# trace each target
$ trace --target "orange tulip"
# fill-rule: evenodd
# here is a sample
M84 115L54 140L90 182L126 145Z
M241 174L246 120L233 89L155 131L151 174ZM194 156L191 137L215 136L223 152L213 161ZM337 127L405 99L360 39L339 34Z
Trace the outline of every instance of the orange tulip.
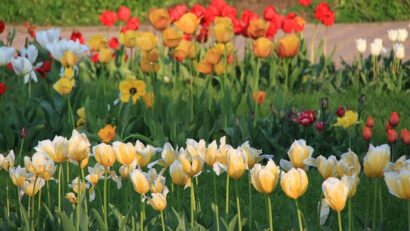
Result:
M262 37L261 37L256 40L253 41L253 51L255 56L261 58L266 58L270 56L273 52L274 48L273 42L266 38Z
M163 37L164 45L168 47L174 48L178 46L182 39L182 35L183 35L181 31L178 31L172 28L167 28L167 29L163 31Z
M213 36L215 37L216 41L221 43L225 43L230 41L234 35L234 30L231 19L227 17L216 17L215 20L215 24L213 28L211 30Z
M262 91L257 91L259 92L253 92L253 98L256 103L260 105L261 104L264 102L266 96L266 92Z
M277 47L277 54L282 58L294 57L297 54L299 45L299 39L295 34L291 34L283 37L279 40Z
M213 65L209 63L205 60L201 60L200 62L196 64L196 69L201 73L207 74L211 74L213 69L212 66Z
M183 15L178 21L174 22L174 25L180 29L182 31L187 34L194 34L196 31L201 20L202 19L198 18L197 17L195 14L191 13L187 13Z
M111 142L114 139L115 135L116 126L113 127L112 125L108 124L103 128L98 131L98 136L101 138L102 142L107 143Z
M248 27L248 31L247 31L250 36L255 39L264 36L269 26L269 24L265 22L265 21L261 19L257 19L250 22Z
M191 42L186 40L182 40L179 45L175 48L175 57L180 60L182 60L186 58L190 55L192 44Z
M206 54L205 59L207 63L214 65L218 63L220 61L221 53L219 49L215 47L214 47L210 49L209 49Z
M143 100L147 106L147 108L151 108L154 103L154 94L152 93L147 93L143 96Z
M170 18L168 11L165 9L152 9L149 14L149 19L153 27L158 30L162 30L166 29L169 25L171 21Z

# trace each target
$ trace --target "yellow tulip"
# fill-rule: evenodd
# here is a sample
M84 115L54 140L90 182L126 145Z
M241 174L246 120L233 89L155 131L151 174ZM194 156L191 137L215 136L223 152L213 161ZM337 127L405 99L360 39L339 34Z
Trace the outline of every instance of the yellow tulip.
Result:
M122 178L127 179L128 179L129 175L130 166L126 165L122 165L119 170L119 172Z
M248 141L241 145L240 149L244 155L248 168L251 168L264 157L260 154L262 154L262 150L258 150L254 148L250 147L249 143Z
M110 145L103 143L100 144L95 146L94 145L93 150L94 156L97 162L101 165L105 167L112 167L115 162L116 157L113 149Z
M129 175L135 191L142 195L146 194L149 190L149 183L147 174L143 172L139 169L133 169L130 173L130 175Z
M125 103L129 102L130 98L131 96L134 105L138 99L145 94L145 86L146 88L145 82L141 80L137 80L134 78L129 78L120 82L119 87L121 93L120 100Z
M116 141L116 142L113 143L113 148L116 158L116 160L120 163L124 165L128 165L128 166L132 164L135 159L138 163L138 158L139 160L140 156L137 157L136 151L134 145L131 143L124 143Z
M349 187L349 193L348 198L350 198L354 196L356 192L357 188L358 183L359 185L360 180L358 176L354 175L350 176L343 176L341 180Z
M345 129L349 128L351 126L359 123L358 120L358 113L351 110L347 110L349 111L345 112L344 116L340 118L337 118L337 123L333 125L336 126L340 126L344 128Z
M246 159L245 158L240 150L230 148L227 152L227 172L231 178L235 179L239 179L244 173L244 172L247 167Z
M38 152L36 152L31 158L27 156L24 157L24 161L26 169L35 176L38 177L42 177L43 174L46 174L46 176L53 175L56 169L56 167L51 159L47 159L46 155L42 153ZM49 179L44 179L48 177L44 177L43 176L44 181Z
M85 107L80 107L76 112L79 117L79 118L76 123L76 126L79 127L80 127L85 123L86 119L86 114Z
M137 42L138 32L133 30L128 30L124 33L120 33L119 39L120 43L124 45L125 47L129 48L133 48L137 46Z
M212 64L208 63L206 60L202 60L198 63L195 63L195 66L198 72L205 74L211 74L213 70L213 68Z
M57 166L55 166L53 161L47 161L45 165L45 171L39 176L46 181L55 179L54 178L55 172L56 172Z
M201 20L202 19L198 18L197 17L195 14L191 13L187 13L183 15L178 21L174 22L174 25L180 29L183 32L187 34L194 34L196 31Z
M23 185L26 179L30 177L30 175L25 168L21 168L20 166L17 166L17 168L12 167L8 169L10 170L9 171L10 177L12 181L15 186L19 187Z
M103 128L99 130L97 134L101 138L102 142L108 143L112 141L115 137L116 133L115 134L116 126L113 127L112 125L108 124Z
M68 140L64 137L59 136L55 136L53 140L54 141L46 140L40 141L35 150L46 155L50 158L55 162L64 162L68 160L68 154L67 156L68 148Z
M91 36L89 42L88 41L88 46L92 49L96 51L98 51L104 48L106 48L108 47L108 43L107 39L100 34L96 34L96 35Z
M168 28L163 31L163 41L165 46L167 47L174 48L178 46L182 39L183 33L180 31L176 30L172 28Z
M168 11L165 9L152 9L149 13L149 19L153 27L158 30L162 30L166 29L169 25L171 21L170 18Z
M395 171L387 171L384 173L384 177L385 181L390 193L399 198L407 200L410 200L410 171L406 168L402 168L399 172Z
M327 158L329 159L327 159L321 155L319 155L316 159L312 158L309 158L304 162L311 166L315 166L316 167L323 178L326 179L330 177L335 177L337 176L336 167L337 161L336 157L332 155Z
M281 38L280 39L277 44L277 53L280 58L284 58L293 57L297 54L299 46L299 38L294 34L290 34L292 35L288 35Z
M306 141L302 139L298 140L295 140L292 144L288 152L288 155L291 163L294 168L301 168L306 170L308 167L305 162L305 160L311 157L313 153L314 149L310 146L306 145Z
M65 67L71 67L75 65L78 60L78 58L72 51L68 50L66 50L62 58L60 60L61 64Z
M11 149L6 157L5 158L3 154L0 154L0 171L2 168L6 170L4 171L9 171L9 168L14 167L15 159L14 151L12 150Z
M152 63L153 62L159 61L158 60L160 56L160 53L158 49L154 48L156 49L153 49L149 51L143 51L143 59L147 61Z
M231 19L227 17L216 17L215 20L215 25L212 27L211 32L217 42L222 43L226 43L230 41L234 35L234 30Z
M141 156L140 157L138 161L138 165L142 168L149 164L150 161L152 156L156 153L156 149L153 146L149 145L145 146L143 143L138 140L137 141L135 147L137 156Z
M358 158L356 154L349 149L349 151L343 154L342 153L341 159L337 162L336 169L339 176L342 177L345 175L349 176L354 175L359 175L361 168L361 166Z
M206 62L210 64L214 65L220 62L221 54L224 54L222 53L221 53L219 48L215 47L209 49L206 54L205 59Z
M179 161L181 162L182 166L183 169L186 174L191 177L196 175L200 173L201 172L203 167L204 161L200 155L192 155L188 154L185 150L181 148L180 150L179 157Z
M265 22L265 21L261 19L257 19L250 22L247 31L249 36L250 36L255 39L261 37L263 37L266 33L267 30L269 26L269 24Z
M153 33L149 32L143 32L137 39L137 44L139 48L143 51L149 51L155 48L155 47L157 43L158 39Z
M153 193L151 198L148 199L148 204L150 204L155 210L160 211L164 210L166 208L167 204L166 196L168 192L168 191L167 187L165 191L161 193Z
M53 86L54 89L61 95L65 95L70 94L75 83L75 81L74 79L64 78L66 77L61 77Z
M165 177L161 175L164 173L162 172L166 169L160 170L162 171L158 174L155 168L151 168L148 172L149 186L151 194L152 193L161 193L163 190L165 186Z
M253 51L255 56L261 58L266 58L270 56L273 52L274 48L273 42L267 38L261 37L256 40L253 41Z
M395 171L400 172L401 169L406 168L409 170L410 170L410 160L406 160L406 155L403 155L393 163L394 162L389 162L384 170L385 171Z
M171 144L167 142L166 144L165 142L161 155L162 159L159 160L158 163L163 166L165 167L169 167L174 161L178 159L177 153L175 151Z
M77 130L73 130L72 135L69 141L68 146L68 153L69 157L72 161L77 162L77 163L82 161L88 157L90 153L90 143L88 139L84 133L80 134Z
M70 187L72 188L74 192L78 194L81 191L82 196L86 190L87 189L89 188L89 184L88 184L83 181L79 181L79 178L77 177L74 179L73 179L71 184L69 184L69 188Z
M180 186L185 185L185 188L190 186L191 184L191 180L190 176L187 175L183 169L181 162L177 159L170 165L170 170L169 168L171 178L173 183Z
M93 168L89 167L88 168L88 172L89 174L84 178L93 185L96 185L100 179L103 175L104 171L104 167L98 164L96 164Z
M70 192L66 194L66 197L71 204L76 204L78 201L78 199L73 192Z
M140 68L143 72L148 73L154 73L158 71L160 67L158 63L150 62L148 60L142 59L140 61Z
M98 53L98 61L102 63L108 63L112 60L113 56L113 51L110 49L108 48L105 48L101 49Z
M370 178L377 177L383 177L383 170L387 165L390 159L390 149L389 145L385 144L380 146L374 147L371 143L368 150L368 151L365 157L364 158L363 165L363 169L366 176Z
M225 50L226 48L226 53L227 57L232 56L234 54L235 50L235 48L232 42L227 42L229 43L216 43L214 46L214 48L217 48L222 56L225 56Z
M28 181L26 181L22 184L22 188L25 194L30 197L35 195L44 185L45 184L45 180L41 178L36 178L38 179L33 178Z
M209 144L203 157L205 161L208 165L212 167L217 161L220 157L220 153L218 150L217 145L215 140L210 144Z
M182 60L186 58L190 55L191 47L192 47L192 43L189 41L183 39L175 49L175 51L174 55L178 60Z
M73 79L74 75L75 75L75 71L73 67L65 67L64 70L64 76L62 76L70 80Z
M308 184L308 179L306 173L303 169L297 168L299 169L292 168L291 170L286 173L282 171L281 174L281 185L282 189L288 197L293 198L291 199L296 199L303 195L306 192Z
M342 211L344 209L349 192L349 187L342 181L336 178L332 177L330 177L325 180L322 184L322 191L323 191L326 202L332 209L338 212Z
M250 172L251 176L251 182L255 189L261 193L268 194L272 192L276 187L279 181L279 175L280 171L279 167L275 165L274 161L270 158L266 166L261 166L261 164L257 164L252 168Z

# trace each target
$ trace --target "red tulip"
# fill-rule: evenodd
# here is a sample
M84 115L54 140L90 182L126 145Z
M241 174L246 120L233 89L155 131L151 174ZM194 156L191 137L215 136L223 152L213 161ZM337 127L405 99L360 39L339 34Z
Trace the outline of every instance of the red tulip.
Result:
M41 67L38 67L35 71L39 73L40 73L40 74L43 79L46 78L46 74L51 71L51 62L49 61L44 61Z
M208 28L206 27L202 27L200 30L200 31L196 38L198 42L203 43L204 43L208 41Z
M212 0L210 5L215 7L220 10L221 10L227 5L224 0Z
M267 6L264 11L264 19L267 21L271 21L274 17L276 15L276 11L274 7L272 6Z
M80 44L85 44L85 41L81 33L79 32L73 31L70 37L70 40L75 41L77 41L78 40Z
M338 108L336 113L338 117L343 117L345 113L344 107L340 107Z
M180 19L188 10L187 6L182 4L180 4L168 10L170 16L171 22L174 22Z
M363 126L362 137L365 140L370 140L372 137L372 128L370 127L365 126L364 128Z
M140 26L140 22L138 18L136 17L131 17L127 22L126 27L130 30L137 30L139 27Z
M387 139L389 143L394 143L396 142L398 138L398 134L397 134L396 130L392 129L388 129L387 132Z
M222 9L221 12L221 16L223 17L236 18L237 14L237 12L236 8L233 7L229 5L225 5Z
M125 6L121 6L118 10L118 19L125 22L126 21L129 19L131 13L130 9Z
M298 0L298 1L301 5L306 7L307 6L311 3L311 0Z
M245 25L248 26L251 21L259 19L259 15L256 14L250 10L244 10L242 13L241 18Z
M366 123L366 126L372 128L374 125L374 121L372 116L369 116Z
M99 16L100 20L101 23L107 27L110 27L114 25L117 20L117 14L118 13L107 10L106 10Z
M27 134L27 129L24 127L23 127L20 132L20 136L23 140L26 136Z
M201 20L201 24L206 27L209 27L214 21L215 17L219 16L219 12L217 8L211 5L206 10L203 19Z
M296 21L294 20L295 14L293 13L288 13L288 16L283 20L282 25L282 30L286 33L292 33L292 31L294 31L297 25L296 26Z
M315 126L317 130L317 131L321 132L322 131L325 124L325 122L319 121L321 122L317 122Z
M401 132L401 138L402 142L406 144L406 145L410 145L410 131L407 130L407 127L406 129L402 129Z
M96 53L91 57L91 61L94 63L98 62L98 53Z
M114 37L110 39L109 42L109 46L113 49L117 49L119 46L119 42L117 38Z
M0 82L0 95L1 95L5 94L6 90L6 85L4 83Z
M320 2L316 8L314 17L323 23L323 24L327 26L331 26L334 22L335 15L334 13L325 2Z
M397 112L393 112L390 114L389 123L392 127L396 127L399 124L400 118L399 114Z
M0 20L0 34L5 30L5 26L4 22Z
M240 20L236 18L231 18L232 23L234 30L234 32L236 35L241 34L244 29L245 26L243 22Z
M206 10L203 6L199 4L195 4L190 10L190 12L196 15L198 19L199 18L200 18L204 16L206 11Z
M305 126L312 124L316 119L315 115L315 111L313 110L305 110L300 113L297 113L297 122L302 125Z
M300 32L304 30L304 25L305 27L306 22L304 18L299 16L297 16L294 18L295 24L295 32Z

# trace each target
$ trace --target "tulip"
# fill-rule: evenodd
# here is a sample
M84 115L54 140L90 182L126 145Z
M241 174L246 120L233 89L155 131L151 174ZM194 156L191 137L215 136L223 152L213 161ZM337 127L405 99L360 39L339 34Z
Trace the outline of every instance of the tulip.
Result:
M140 64L140 68L143 72L148 73L154 73L158 71L159 69L160 68L158 63L151 62L147 61L149 60L141 59Z
M407 30L405 29L398 29L397 32L397 41L401 43L404 43L407 38L408 34Z
M98 54L98 58L99 62L104 63L108 63L112 60L113 56L113 53L111 49L107 48L104 48L100 50Z
M256 40L253 41L253 51L255 56L259 58L266 58L270 56L273 52L274 48L273 42L270 40L264 37L261 37Z
M239 150L242 152L244 157L245 157L246 163L248 168L251 168L265 156L260 154L262 154L262 150L258 150L254 148L250 147L249 142L247 141L241 145Z
M138 163L140 156L137 156L135 148L133 144L131 143L124 143L116 141L116 142L113 143L113 148L116 158L117 161L124 165L131 165L135 159Z
M26 168L22 168L19 166L16 167L18 168L13 167L9 168L9 171L10 177L14 185L15 185L18 187L22 186L25 183L26 179L30 178L31 176L32 175L27 172Z
M137 39L137 44L140 49L144 51L149 51L155 48L155 47L157 43L158 39L153 33L149 32L143 32Z
M98 135L102 141L102 142L107 143L111 142L114 138L116 134L115 135L116 126L113 127L112 125L108 124L103 128L98 131Z
M149 19L153 27L158 30L162 30L166 29L169 25L171 21L170 18L168 11L165 9L152 9L149 13Z
M190 177L198 175L202 170L204 162L204 161L200 155L192 155L188 154L185 150L181 148L179 152L179 161L181 162L184 172Z
M63 77L62 76L53 86L53 88L61 95L66 95L71 93L73 86L74 88L75 81L74 79L70 79Z
M87 158L90 152L90 143L88 139L84 133L80 134L77 130L73 130L72 135L69 141L68 146L68 154L71 161L74 161L74 163L78 163L82 161Z
M402 60L405 56L405 46L404 48L403 44L395 44L393 48L394 53L394 57L399 60Z
M379 146L375 147L371 144L370 143L369 149L365 157L364 158L363 166L364 168L364 172L366 176L371 178L376 177L383 177L383 170L386 166L390 158L390 147L386 144Z
M364 39L357 39L356 42L356 48L359 53L362 54L366 51L366 40Z
M163 37L164 45L168 47L173 48L177 47L181 41L183 35L181 31L178 31L172 28L168 28L163 31Z
M30 60L24 57L17 57L15 60L14 57L11 61L13 68L13 69L18 76L23 77L24 77L24 83L28 83L30 79L33 79L33 81L37 82L37 77L34 71L34 68Z
M156 170L157 169L151 168L148 172L149 186L150 192L153 193L161 193L163 190L165 186L165 178L166 177L162 176L163 172L165 169L161 170L162 171L158 174Z
M166 208L167 204L166 196L168 192L168 189L165 187L164 191L161 193L152 193L152 198L149 198L148 200L148 204L149 204L156 210L161 212Z
M370 128L372 128L374 125L374 120L372 116L369 116L366 122L366 126Z
M231 19L226 17L216 17L215 20L215 24L213 28L211 30L212 35L214 36L216 41L220 43L226 43L230 41L234 35L234 31Z
M77 63L78 59L78 57L71 51L69 50L64 52L63 58L62 58L59 60L64 67L71 67L75 65Z
M37 31L36 34L35 38L38 43L43 47L46 48L47 44L53 43L59 41L60 37L60 29L56 28L57 29L51 29L44 31Z
M358 185L360 181L359 177L355 175L350 175L352 176L343 176L341 180L342 180L343 184L344 183L349 187L349 191L348 198L350 198L354 196L356 192L357 186Z
M135 191L142 195L146 194L149 190L149 183L148 178L149 180L147 173L142 172L140 169L133 169L130 173L130 175L129 175Z
M410 179L410 172L408 168L403 168L399 170L401 171L387 171L384 173L384 177L385 181L390 193L397 197L401 199L410 200L410 186L408 182L408 179Z
M212 64L208 63L206 60L202 60L198 63L195 63L195 66L198 72L205 74L211 74L213 70L213 68Z
M119 172L122 178L128 179L129 175L130 167L131 166L123 165L119 168Z
M22 188L25 194L30 197L34 196L44 185L45 184L45 180L41 178L32 178L27 181L27 180L22 184ZM33 207L32 209L34 209Z
M0 170L3 169L5 169L5 171L9 171L9 168L14 167L15 161L15 157L13 149L12 151L11 149L6 157L5 158L3 154L0 154Z
M382 45L382 40L380 39L375 39L370 45L370 52L372 56L379 56L379 55L381 51L383 46Z
M341 159L337 162L336 169L337 172L340 177L342 177L346 175L349 176L354 175L358 175L361 169L361 166L358 158L356 154L349 149L347 153L342 154Z
M322 186L322 190L324 194L327 203L331 208L337 212L339 212L344 209L349 192L349 187L342 181L336 178L332 177L330 177L323 182Z
M315 125L316 128L318 132L321 132L323 129L325 125L325 122L321 121L319 123L318 121Z
M387 139L390 144L392 144L396 143L398 138L398 134L397 134L396 130L392 129L388 129L387 132Z
M364 128L363 126L362 137L363 139L367 141L369 141L372 137L372 128L365 126Z
M115 161L116 157L115 158L115 153L112 147L111 146L104 143L102 143L93 147L93 153L96 160L99 164L105 167L112 167Z
M104 166L97 164L95 164L95 166L93 168L89 167L88 168L89 175L88 175L84 178L93 185L96 185L102 176L104 172Z
M142 168L146 166L150 161L152 156L156 153L156 149L153 146L149 145L145 146L143 143L138 140L136 141L135 147L137 156L141 156L140 157L138 161L138 165Z
M269 26L270 25L261 19L257 19L250 22L247 31L248 35L249 35L254 39L256 39L265 35L267 30Z
M70 192L66 194L66 197L71 204L76 204L78 201L78 199L73 192Z
M80 180L79 181L79 177L75 177L77 178L73 179L71 184L69 184L69 188L70 186L76 194L82 195L90 186L89 184L84 182Z
M221 54L222 54L218 48L214 47L210 49L207 52L205 57L205 61L210 64L214 65L220 62Z
M177 59L178 60L182 60L186 58L190 55L191 47L193 47L192 43L191 42L186 40L182 40L179 44L175 49L175 56Z
M307 146L305 140L301 139L299 140L295 140L288 151L288 155L290 160L290 164L294 167L292 168L297 168L308 169L308 167L304 161L311 157L314 151L314 150L311 146ZM286 161L281 161L284 162L288 162Z
M26 169L36 177L38 177L48 171L53 171L53 169L55 170L54 162L46 157L43 153L36 152L32 157L30 161L30 157L26 156L24 157L24 161Z
M277 184L279 181L279 175L280 171L278 165L277 167L273 161L274 160L269 159L267 165L265 166L261 166L260 164L256 164L251 170L250 172L251 176L251 181L256 190L260 192L260 193L269 194L276 188Z
M410 143L410 131L407 130L407 128L401 130L401 136L400 134L401 139L404 144L409 145Z
M108 43L107 38L106 38L100 34L96 34L96 35L91 36L89 42L88 41L88 46L92 49L96 51L100 51L100 50L108 47Z
M345 113L344 107L339 107L336 112L336 114L338 117L342 117L346 114Z
M174 161L178 159L177 153L175 151L171 144L167 142L166 144L165 142L163 149L162 148L161 159L157 162L161 165L165 167L170 167L170 166Z
M173 183L180 186L185 185L185 188L190 186L191 184L191 180L189 175L187 175L183 169L181 162L177 159L170 165L170 170L169 168L171 178Z
M337 123L333 125L336 126L340 126L344 128L345 129L349 128L351 126L359 123L358 120L358 113L351 110L347 110L349 111L345 112L343 117L339 118L337 118Z
M283 37L278 41L277 48L277 54L278 54L280 58L284 58L293 57L297 54L299 45L299 39L295 34L291 34Z
M235 51L235 48L232 42L229 42L224 44L222 43L216 43L214 47L218 49L220 54L223 55L225 55L225 50L226 52L226 56L229 57L233 55Z
M195 14L191 13L187 13L183 15L178 21L174 22L174 25L186 34L194 34L196 31L201 20L202 19L198 18L197 17Z
M389 30L387 31L388 33L388 37L390 40L391 41L394 43L397 39L398 31L396 30Z
M236 180L240 178L244 173L244 172L247 167L247 163L246 159L241 151L236 149L230 148L227 152L227 171L230 177L231 177Z
M321 175L324 179L328 179L330 177L335 177L337 176L336 167L337 161L336 157L332 155L328 157L328 159L321 155L319 155L316 159L312 158L310 158L305 161L308 165L317 167L318 170Z
M9 63L10 63L12 59L15 52L15 49L11 47L7 47L3 46L4 47L0 47L0 66L5 66Z
M143 95L143 100L146 105L148 109L150 109L154 103L154 93L147 93Z
M137 46L137 39L138 33L136 31L132 30L129 30L124 33L120 33L120 38L119 36L120 43L124 45L125 47L129 48L133 48Z

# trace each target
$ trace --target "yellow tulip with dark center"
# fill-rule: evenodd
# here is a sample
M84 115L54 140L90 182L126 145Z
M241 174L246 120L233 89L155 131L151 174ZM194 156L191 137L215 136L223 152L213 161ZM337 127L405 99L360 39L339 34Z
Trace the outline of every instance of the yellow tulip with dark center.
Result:
M403 168L399 171L387 171L384 173L384 177L385 181L390 193L395 196L402 199L409 200L410 200L410 170L406 167L407 168Z
M183 32L187 34L194 34L196 31L201 20L202 19L198 18L197 17L195 14L191 13L187 13L183 15L178 21L174 22L174 25L180 29Z
M72 90L75 83L75 81L74 79L64 78L66 77L61 77L53 86L54 89L61 95L65 95L70 94Z
M61 64L65 67L71 67L75 65L78 60L78 57L71 51L69 50L64 52L63 58L60 59Z
M358 158L356 154L349 149L349 151L343 154L342 153L341 159L337 162L336 169L339 176L342 177L346 175L349 176L354 175L358 176L360 172L361 168L361 166Z
M167 28L171 22L169 14L167 10L165 9L152 9L149 13L149 19L153 27L158 30L162 30L161 31Z
M182 60L186 58L190 55L191 49L192 45L193 46L191 42L184 39L183 39L175 49L175 53L174 54L177 59Z
M269 26L270 25L263 20L261 19L257 19L250 22L247 31L249 36L250 36L255 39L262 37L265 35L267 30Z
M158 39L153 33L149 32L143 32L137 39L137 44L139 48L143 51L149 51L155 48L155 47L157 43Z
M206 60L202 60L198 63L195 63L195 66L198 71L198 72L206 74L211 74L213 70L213 68L212 64L208 63Z
M183 33L180 31L176 30L172 28L168 28L163 31L163 37L164 45L167 47L174 48L178 46L182 39Z
M236 149L230 148L227 152L227 172L231 178L235 179L235 180L240 178L244 173L244 172L247 167L246 161L244 156L243 155L240 151Z
M277 44L277 53L280 58L286 58L293 57L297 54L299 46L299 39L295 34L292 34L285 36L280 39Z
M115 162L116 157L113 149L110 145L102 143L93 147L93 150L94 156L97 162L101 165L105 167L112 167Z
M286 173L282 171L281 174L281 185L282 189L288 197L292 198L293 199L297 199L305 193L307 189L308 183L308 179L306 173L303 169L297 168L298 169L292 168L291 170Z
M111 142L115 137L116 133L115 134L116 126L113 127L110 123L103 128L98 131L98 135L102 141L102 142L107 143Z
M101 49L98 53L98 58L99 62L104 63L108 63L112 60L113 56L113 51L111 49L107 48L105 48Z
M125 103L129 102L131 96L133 104L135 104L138 99L145 94L145 82L141 80L137 80L133 78L131 78L121 81L119 87L121 94L120 100Z
M279 167L275 165L274 161L270 158L266 166L262 166L261 164L257 164L252 168L250 172L251 176L251 182L252 184L258 192L266 194L270 194L276 187L279 181L279 175L280 171Z
M363 161L363 169L366 176L371 178L376 177L383 177L384 173L383 174L383 169L388 166L387 165L390 159L390 149L389 145L385 144L380 146L375 147L371 144L370 143L368 151Z
M326 202L331 208L337 212L339 212L343 210L345 206L349 193L349 186L347 185L342 181L336 178L332 177L331 177L327 179L322 183L322 189Z
M113 148L116 158L117 161L122 164L128 166L132 164L134 160L139 161L137 160L141 157L139 156L137 156L135 148L133 144L131 143L124 143L117 141L113 143Z
M274 48L273 42L270 40L264 37L261 37L256 40L253 41L253 51L255 56L261 58L266 58L270 56L273 52Z
M216 47L212 47L214 48L209 49L206 54L205 59L206 62L210 64L214 65L220 62L221 55L224 54L219 51L221 50Z
M147 174L138 169L135 169L130 172L130 178L133 185L135 191L142 195L143 195L149 192L149 183Z
M106 38L100 34L96 34L96 35L91 36L89 42L88 41L88 46L93 50L98 51L104 48L107 48L108 46L108 42Z
M345 112L344 116L340 118L337 118L337 123L333 125L336 126L340 126L344 128L345 129L349 128L351 126L359 123L358 120L358 113L351 110L347 110L349 111Z
M73 130L72 135L69 141L68 146L68 152L69 158L73 161L77 162L77 163L82 161L87 158L90 152L90 143L87 137L84 133L80 134L77 130Z
M119 39L120 43L124 45L125 47L129 48L133 48L137 46L137 42L138 32L133 30L129 30L124 33L120 33Z
M212 27L211 32L217 42L222 43L226 43L230 41L234 35L234 30L231 19L227 17L216 17L214 23L215 21L215 25Z

